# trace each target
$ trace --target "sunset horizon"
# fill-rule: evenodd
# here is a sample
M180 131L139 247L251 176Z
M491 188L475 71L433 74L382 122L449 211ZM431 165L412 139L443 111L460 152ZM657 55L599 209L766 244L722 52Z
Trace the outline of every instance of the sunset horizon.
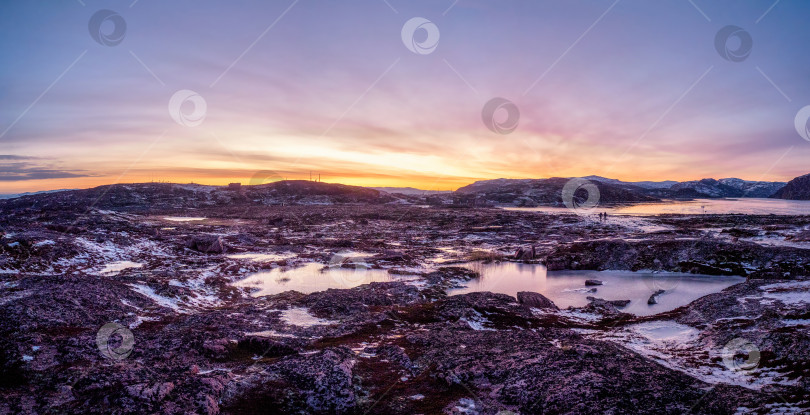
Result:
M141 180L126 179L109 181L105 178L95 178L91 177L80 179L36 180L47 184L32 187L27 180L20 188L10 187L0 194L15 194L91 188L101 186L121 184L158 183L189 184L212 186L226 186L232 183L247 185L264 184L280 180L318 181L328 183L373 188L411 188L428 191L454 191L461 187L480 181L503 179L516 180L524 180L547 179L557 177L565 178L598 176L628 182L665 182L669 181L678 182L696 181L704 179L713 179L736 178L748 181L787 182L796 177L810 173L808 168L808 172L800 173L795 176L781 178L773 176L751 178L732 175L709 177L697 177L685 179L669 178L652 179L644 177L628 178L617 176L602 176L597 174L565 175L555 175L531 177L527 176L466 178L439 179L431 181L427 178L423 181L408 181L402 178L381 178L377 181L369 181L365 178L344 177L340 178L330 177L323 174L319 178L317 170L312 172L313 178L309 177L309 172L300 172L300 177L296 175L286 175L282 172L272 178L255 178L256 172L247 172L250 176L231 176L223 178L185 177L160 177L146 176Z

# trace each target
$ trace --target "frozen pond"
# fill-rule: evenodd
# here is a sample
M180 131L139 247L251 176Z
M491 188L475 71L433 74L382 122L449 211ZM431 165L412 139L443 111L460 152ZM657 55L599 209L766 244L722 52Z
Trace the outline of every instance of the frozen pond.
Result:
M708 294L718 292L729 286L745 281L743 277L725 276L713 276L690 274L617 271L565 271L547 272L544 266L536 264L525 264L504 262L491 264L468 264L468 266L480 272L482 277L467 282L465 288L453 289L447 292L452 295L480 291L490 291L515 296L520 291L534 291L546 296L562 309L572 306L579 307L588 305L587 295L608 300L631 300L630 304L620 310L638 315L649 315L671 310ZM650 295L660 289L667 291L657 297L658 304L652 305L647 304ZM584 286L587 279L596 279L602 281L605 285L597 286Z
M394 277L385 270L373 269L330 268L323 271L324 265L319 263L308 263L303 266L284 271L280 268L254 274L233 284L238 287L255 287L261 289L251 295L256 296L272 295L291 290L307 293L322 291L332 288L339 289L351 288L372 282L387 282L397 280L402 281L408 279L403 277Z
M681 214L742 214L765 215L771 214L780 215L810 215L810 201L802 201L756 198L740 198L736 199L698 199L681 201L677 200L668 200L658 203L648 203L614 207L600 206L593 212L594 216L599 212L608 212L609 214L632 215ZM548 207L542 206L531 208L504 208L510 210L533 211L552 213L561 213L570 212L566 207Z

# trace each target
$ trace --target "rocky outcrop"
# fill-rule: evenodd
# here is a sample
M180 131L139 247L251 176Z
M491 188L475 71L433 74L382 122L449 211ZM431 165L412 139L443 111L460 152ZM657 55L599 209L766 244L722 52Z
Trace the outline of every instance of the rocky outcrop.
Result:
M351 350L345 347L326 348L326 349L311 355L289 357L269 366L265 371L229 384L223 394L223 405L226 412L241 413L253 413L264 412L271 408L281 413L353 413L358 405L358 397L353 386L353 368L357 361Z
M797 177L791 180L771 196L773 198L795 200L810 200L810 174Z
M187 247L200 252L205 253L221 254L227 252L227 245L221 236L211 235L202 235L191 238L187 243Z

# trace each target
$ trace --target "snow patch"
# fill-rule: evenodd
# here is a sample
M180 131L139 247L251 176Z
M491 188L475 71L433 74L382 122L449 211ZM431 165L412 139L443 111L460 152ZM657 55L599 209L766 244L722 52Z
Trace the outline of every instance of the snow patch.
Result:
M281 333L274 330L263 330L265 331L251 332L246 332L245 335L247 336L270 337L295 338L299 337L292 334L286 333Z
M201 221L206 219L208 218L202 217L185 217L173 216L169 216L167 217L163 217L163 220L174 222L182 222Z
M321 325L330 325L339 323L333 320L321 319L310 314L306 308L302 308L290 308L281 312L281 320L287 324L302 327L309 327Z
M133 268L141 268L144 264L131 261L115 261L110 263L105 264L103 269L99 271L100 274L115 275L126 269Z
M180 309L179 300L172 298L164 297L159 295L150 287L146 285L140 284L131 284L131 287L137 292L151 299L159 305L161 306L170 308L176 312L183 313Z

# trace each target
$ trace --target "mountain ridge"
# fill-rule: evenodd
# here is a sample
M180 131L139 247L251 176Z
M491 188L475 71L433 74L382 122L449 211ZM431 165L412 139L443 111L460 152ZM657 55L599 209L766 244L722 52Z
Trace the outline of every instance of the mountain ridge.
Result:
M367 187L302 180L285 180L256 185L242 185L238 183L228 186L164 183L138 183L105 185L87 189L55 190L22 195L0 200L4 206L24 205L30 201L58 206L65 206L83 203L101 208L127 208L138 209L192 207L228 204L236 205L333 204L353 203L364 204L405 203L441 205L484 206L517 206L528 207L544 205L563 206L562 189L572 178L553 177L542 179L510 179L504 178L480 180L452 191L431 191L407 187ZM594 184L600 193L600 203L609 204L652 202L664 199L683 199L737 197L780 198L810 200L810 174L786 182L749 181L737 178L705 179L681 182L673 181L646 181L630 182L593 175L581 178ZM582 203L588 196L584 188L574 194L575 203Z

